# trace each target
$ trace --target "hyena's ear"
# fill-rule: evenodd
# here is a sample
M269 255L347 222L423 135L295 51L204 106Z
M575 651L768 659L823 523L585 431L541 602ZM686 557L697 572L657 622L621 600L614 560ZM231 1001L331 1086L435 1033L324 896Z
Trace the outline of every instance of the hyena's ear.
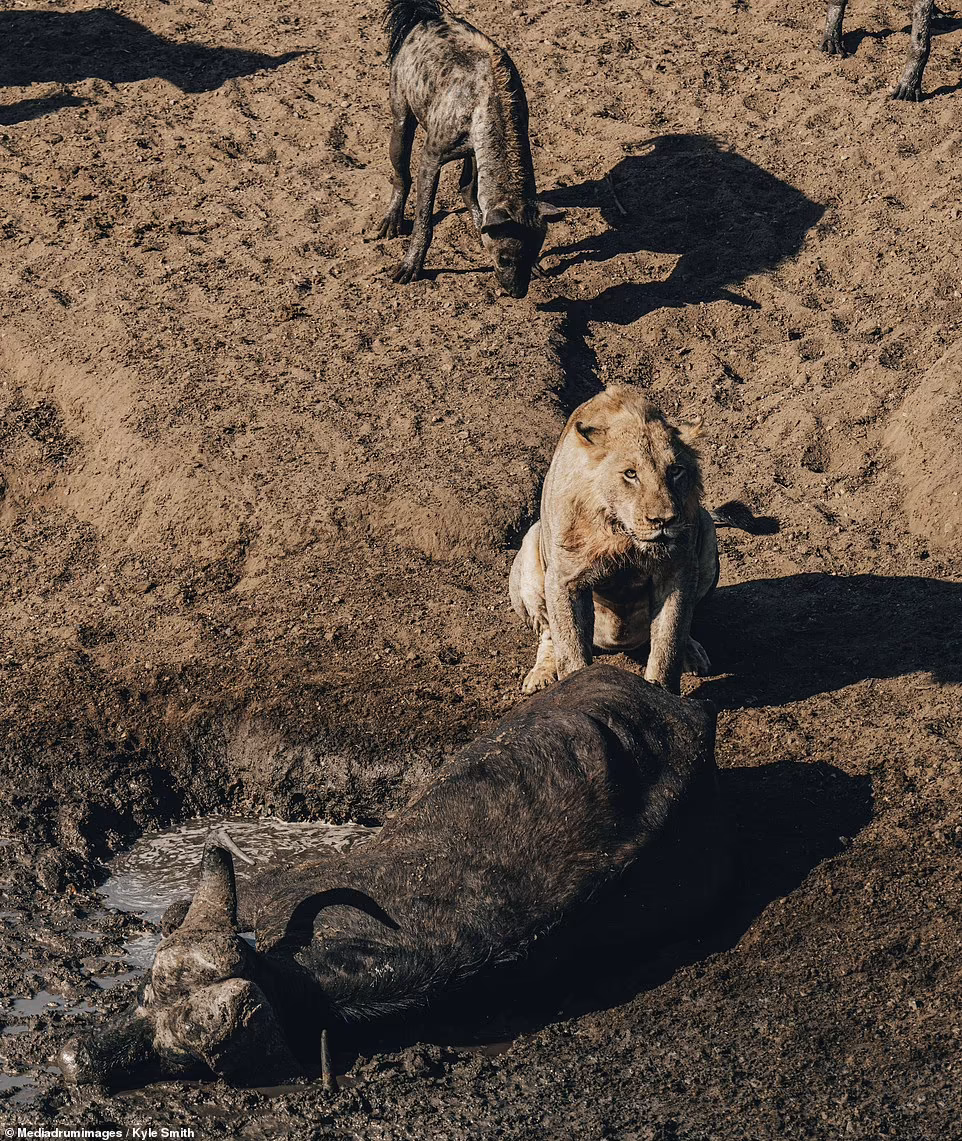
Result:
M599 442L604 433L605 429L600 427L591 425L581 421L576 421L575 428L578 436L583 443L593 446Z
M503 226L516 220L510 204L506 200L497 203L484 212L480 229L481 234L488 233L497 228Z
M674 425L676 432L683 443L690 445L694 443L702 434L702 430L705 418L699 415L688 421L682 421Z
M549 223L562 220L566 215L565 210L542 201L538 201L538 212L542 221Z

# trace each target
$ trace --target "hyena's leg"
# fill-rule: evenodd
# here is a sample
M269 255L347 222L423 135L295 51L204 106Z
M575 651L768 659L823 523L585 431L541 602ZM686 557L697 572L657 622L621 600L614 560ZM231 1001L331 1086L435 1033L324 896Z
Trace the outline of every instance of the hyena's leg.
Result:
M405 207L411 184L410 164L413 141L416 128L416 119L403 98L392 91L392 127L390 145L390 155L394 173L392 180L393 192L388 210L378 230L378 238L392 238L400 235L403 224Z
M842 27L847 0L829 0L827 11L825 30L821 45L821 50L830 54L844 56L845 52L842 43Z
M915 0L913 7L913 15L909 49L907 53L903 71L898 84L892 94L894 100L922 101L922 80L925 67L929 57L933 8L933 0Z
M409 283L420 277L433 233L433 212L441 168L445 158L433 148L428 138L423 152L417 178L415 219L411 239L404 258L393 275L395 282Z
M480 231L482 216L477 197L477 170L476 161L473 155L468 155L463 161L460 178L459 187L463 200L472 217L476 230Z

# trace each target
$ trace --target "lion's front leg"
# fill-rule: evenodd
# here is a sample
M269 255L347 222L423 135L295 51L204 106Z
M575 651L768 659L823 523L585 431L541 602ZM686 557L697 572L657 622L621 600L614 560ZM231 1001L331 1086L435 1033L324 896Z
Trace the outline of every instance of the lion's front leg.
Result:
M546 627L541 632L539 640L536 662L525 678L522 684L522 693L529 695L538 691L553 683L557 678L557 667L555 659L554 648L550 630Z
M580 587L575 579L565 575L559 568L550 568L545 579L545 591L548 620L557 676L559 680L589 665L592 660L594 613L591 587Z
M652 585L652 615L650 631L650 650L645 672L645 680L660 685L674 693L679 693L682 672L691 647L689 635L694 608L693 589L688 581L680 582L668 579L661 581L655 580Z

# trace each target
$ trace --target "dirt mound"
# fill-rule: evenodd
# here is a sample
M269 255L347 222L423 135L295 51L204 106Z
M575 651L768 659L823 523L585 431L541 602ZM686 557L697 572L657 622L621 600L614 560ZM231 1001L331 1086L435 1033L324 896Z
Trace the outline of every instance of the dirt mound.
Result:
M936 543L957 542L962 536L962 391L962 344L961 340L933 366L895 414L885 436L885 441L894 454L905 485L905 509L911 529Z

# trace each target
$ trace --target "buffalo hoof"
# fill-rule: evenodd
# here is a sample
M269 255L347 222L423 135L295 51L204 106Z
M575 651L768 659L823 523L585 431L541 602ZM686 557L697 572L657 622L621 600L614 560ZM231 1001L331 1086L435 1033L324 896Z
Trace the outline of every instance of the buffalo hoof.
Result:
M69 1084L78 1086L92 1084L99 1084L100 1076L95 1069L88 1050L82 1041L78 1038L73 1038L64 1045L56 1056L55 1060L65 1079Z

